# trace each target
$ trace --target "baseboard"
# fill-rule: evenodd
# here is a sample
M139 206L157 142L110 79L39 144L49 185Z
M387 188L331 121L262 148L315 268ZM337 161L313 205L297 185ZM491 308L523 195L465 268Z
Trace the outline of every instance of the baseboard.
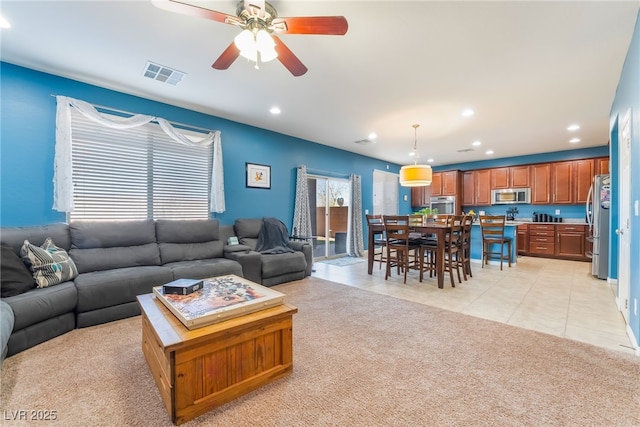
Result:
M627 323L626 331L629 338L634 351L635 355L640 357L640 347L631 327Z

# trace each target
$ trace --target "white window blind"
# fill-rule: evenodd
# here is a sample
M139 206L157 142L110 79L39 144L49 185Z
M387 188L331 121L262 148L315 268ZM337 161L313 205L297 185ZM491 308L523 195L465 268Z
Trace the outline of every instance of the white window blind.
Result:
M72 108L72 146L74 210L69 214L69 220L189 219L207 219L209 215L209 202L212 153L212 144L205 146L188 146L177 143L164 133L156 123L150 123L136 128L120 130L106 127L91 121ZM183 130L186 137L202 138L200 133Z

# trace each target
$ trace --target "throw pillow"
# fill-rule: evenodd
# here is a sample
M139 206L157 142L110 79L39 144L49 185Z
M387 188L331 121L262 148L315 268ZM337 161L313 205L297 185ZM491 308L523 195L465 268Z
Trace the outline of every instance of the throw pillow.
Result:
M0 279L0 295L2 298L14 296L25 292L35 286L35 281L28 268L13 250L11 246L4 243L0 245L0 264L1 268Z
M76 266L65 250L56 246L49 236L40 248L30 243L26 239L21 249L21 255L26 264L30 267L38 288L42 288L58 284L75 278L78 274Z

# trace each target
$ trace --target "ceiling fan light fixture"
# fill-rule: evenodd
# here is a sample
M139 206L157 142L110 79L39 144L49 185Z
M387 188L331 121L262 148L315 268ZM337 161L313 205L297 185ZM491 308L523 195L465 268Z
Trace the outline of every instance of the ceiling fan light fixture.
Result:
M254 62L258 63L258 53L260 53L260 62L268 62L277 58L278 54L275 50L275 42L269 33L263 29L258 30L255 34L255 36L253 30L245 29L234 38L234 43L239 50L241 56Z
M413 125L415 135L413 152L414 164L401 167L399 177L400 185L404 187L414 187L429 186L432 181L432 169L430 165L416 164L419 157L417 150L417 132L418 124Z
M253 33L249 29L245 29L234 38L234 42L236 46L241 52L253 50L256 50L256 45Z

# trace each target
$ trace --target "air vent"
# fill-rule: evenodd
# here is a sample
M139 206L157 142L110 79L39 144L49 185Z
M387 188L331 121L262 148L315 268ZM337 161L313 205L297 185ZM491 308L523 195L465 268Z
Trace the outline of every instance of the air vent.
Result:
M376 141L368 138L360 140L357 141L354 141L354 143L362 145L371 145L376 143Z
M465 148L467 149L463 149L457 150L458 153L462 153L476 151L472 148Z
M186 74L177 70L164 66L150 62L147 62L144 72L144 76L158 81L173 85L177 85L183 79Z

